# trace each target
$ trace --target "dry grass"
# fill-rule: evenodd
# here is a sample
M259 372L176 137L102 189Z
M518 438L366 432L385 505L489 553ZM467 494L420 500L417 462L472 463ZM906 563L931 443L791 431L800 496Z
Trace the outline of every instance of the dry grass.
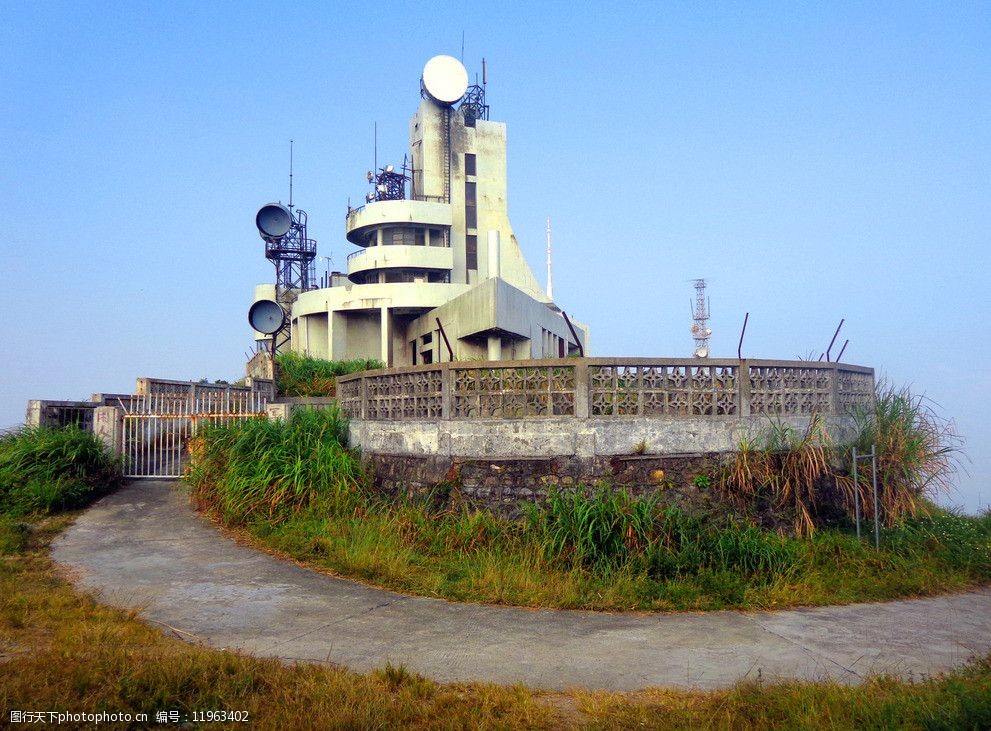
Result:
M722 495L742 513L746 513L762 493L772 501L772 510L793 515L793 532L799 536L810 536L816 529L815 517L819 498L817 487L825 480L834 480L834 472L830 463L832 445L823 417L813 413L804 432L797 432L786 423L771 423L762 442L749 438L742 441L734 461L721 482Z

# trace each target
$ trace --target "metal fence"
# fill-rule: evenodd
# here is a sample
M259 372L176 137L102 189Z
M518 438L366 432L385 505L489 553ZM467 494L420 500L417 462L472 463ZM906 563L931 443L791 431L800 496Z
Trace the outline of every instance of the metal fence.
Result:
M121 450L125 460L125 475L131 477L155 477L159 478L180 477L187 462L189 441L206 424L226 424L264 416L269 395L245 390L225 390L206 388L187 383L185 393L180 389L136 395L119 401L119 407L122 413Z
M338 378L337 391L342 410L351 418L375 420L423 419L512 419L516 418L657 416L677 418L682 417L787 416L820 413L826 415L848 415L874 398L874 370L862 366L802 361L741 360L567 358L563 359L472 363L456 362L358 373Z

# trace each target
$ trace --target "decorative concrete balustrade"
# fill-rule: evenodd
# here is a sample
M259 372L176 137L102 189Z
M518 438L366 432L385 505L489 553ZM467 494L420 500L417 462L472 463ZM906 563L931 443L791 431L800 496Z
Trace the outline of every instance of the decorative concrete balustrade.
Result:
M802 417L815 413L836 417L850 416L858 407L870 404L874 394L874 371L870 368L845 364L799 361L707 359L573 358L566 359L489 362L457 362L366 372L339 377L337 393L342 409L350 418L364 421L537 419L558 417L593 418L631 417L692 418Z

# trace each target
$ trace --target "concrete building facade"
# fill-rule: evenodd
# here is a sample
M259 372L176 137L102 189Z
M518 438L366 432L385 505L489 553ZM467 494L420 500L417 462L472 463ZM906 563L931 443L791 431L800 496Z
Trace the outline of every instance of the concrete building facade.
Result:
M487 120L483 86L466 87L455 103L431 95L429 69L438 58L467 76L459 62L449 57L436 57L427 64L421 84L421 101L411 120L409 162L401 174L382 168L402 185L387 191L379 184L363 207L348 210L345 228L346 240L360 247L348 257L346 273L332 275L327 286L297 293L289 314L291 350L326 359L375 358L393 367L451 361L553 358L588 352L588 327L565 316L537 282L518 245L507 213L506 124ZM254 300L274 298L273 285L257 286ZM370 172L370 182L382 179Z

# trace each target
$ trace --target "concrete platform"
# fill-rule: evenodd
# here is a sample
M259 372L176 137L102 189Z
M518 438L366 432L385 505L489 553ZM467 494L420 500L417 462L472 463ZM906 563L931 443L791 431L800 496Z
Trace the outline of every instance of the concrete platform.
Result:
M991 589L931 599L771 612L720 612L700 614L619 614L492 607L405 596L322 575L279 560L225 538L190 508L184 489L172 482L138 481L96 503L53 544L52 557L70 571L80 589L94 591L103 602L120 607L141 607L143 619L205 645L296 661L333 662L361 672L398 663L439 681L486 681L504 684L521 682L533 688L634 690L652 686L711 689L728 686L746 678L814 680L828 678L855 684L874 672L917 678L961 665L971 656L991 652Z

